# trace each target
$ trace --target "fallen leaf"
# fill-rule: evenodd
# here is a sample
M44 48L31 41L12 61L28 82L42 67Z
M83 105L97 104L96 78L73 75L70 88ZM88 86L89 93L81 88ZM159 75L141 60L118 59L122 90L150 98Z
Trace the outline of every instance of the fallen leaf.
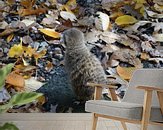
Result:
M26 47L23 47L25 57L30 56L28 57L32 57L32 54L33 56L36 52L37 51L30 46Z
M137 22L137 19L132 16L128 15L124 15L119 17L115 20L115 23L118 25L126 25L133 24Z
M7 37L7 41L8 43L13 39L14 35L15 34L11 34Z
M36 61L36 66L38 63L38 59L43 57L46 53L46 50L41 50L43 51L37 52L33 55Z
M15 3L15 0L7 0L7 3L11 5Z
M53 63L49 61L48 60L45 68L45 70L50 71L53 69Z
M37 1L35 0L21 0L20 3L20 4L26 8L27 9L31 9L35 3Z
M154 36L154 39L159 42L163 42L163 33L159 34L155 34Z
M25 90L29 92L38 90L38 89L44 85L45 84L37 80L33 77L30 78L25 80Z
M108 30L110 23L110 19L108 15L104 13L100 12L95 13L99 16L95 18L95 25L97 29L105 31Z
M72 22L76 21L77 19L75 15L73 13L65 11L61 11L60 14L61 17L66 20L70 19Z
M0 29L5 29L8 25L8 23L4 21L3 21L1 22L0 23Z
M133 72L138 68L132 67L123 67L119 66L116 68L118 75L119 73L119 76L126 80L130 80L132 76Z
M25 19L20 22L23 22L27 27L35 23L35 21L27 19Z
M54 38L60 38L61 34L60 36L60 33L57 32L52 29L47 29L49 28L45 29L39 29L39 31L40 31L46 35Z
M15 44L14 46L10 48L9 53L8 52L9 57L18 57L22 55L23 53L23 49L22 44L18 44L18 45Z
M44 95L42 96L41 96L37 99L39 104L43 105L46 101L46 99Z
M154 6L155 10L156 10L161 13L163 13L163 5L161 5L155 4Z
M46 9L42 8L37 8L39 9L21 9L18 11L19 15L23 17L24 16L33 15L37 15L41 14L46 13Z
M146 60L148 60L150 58L149 54L145 53L141 53L141 59Z
M17 31L17 29L7 28L9 29L7 29L0 33L0 37L4 36L8 36L8 35L12 34L12 33Z
M7 83L11 85L19 87L24 88L25 84L24 78L20 75L17 74L13 72L9 74L6 78L6 83Z

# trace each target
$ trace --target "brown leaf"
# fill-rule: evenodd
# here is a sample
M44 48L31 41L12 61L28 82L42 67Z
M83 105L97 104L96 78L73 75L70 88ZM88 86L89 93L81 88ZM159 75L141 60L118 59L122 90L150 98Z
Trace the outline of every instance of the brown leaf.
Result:
M133 73L137 68L133 67L123 67L119 66L116 68L117 72L120 76L121 77L126 80L132 79L131 78L131 77Z
M53 63L49 61L48 60L45 68L45 70L50 71L53 69Z
M146 60L150 58L149 54L145 53L141 53L141 59Z
M9 29L7 29L0 33L0 37L7 36L11 34L12 34L12 33L17 31L17 29L7 28Z
M42 8L38 8L38 9L33 10L35 9L20 9L18 12L20 16L24 16L33 15L37 15L41 14L46 13L46 9Z
M20 4L26 8L27 9L31 9L35 3L37 1L35 0L21 0Z
M117 60L128 63L135 66L136 67L141 67L142 65L140 59L136 57L136 52L129 49L121 49L116 51L115 51L110 58L110 61L109 59L108 64L112 64L110 62L113 60Z
M24 78L22 76L15 73L10 73L6 78L6 83L7 83L14 86L19 87L20 87L24 88L25 84Z

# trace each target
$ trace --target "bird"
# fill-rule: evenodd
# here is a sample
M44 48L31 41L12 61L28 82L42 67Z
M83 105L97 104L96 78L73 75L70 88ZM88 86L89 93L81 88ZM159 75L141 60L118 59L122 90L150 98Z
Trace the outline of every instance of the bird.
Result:
M94 92L94 88L86 85L88 84L86 83L91 82L95 83L106 84L107 82L107 77L103 68L100 61L99 60L95 55L91 53L89 49L87 48L85 40L84 33L78 29L74 28L70 28L70 29L64 31L62 35L63 39L62 37L64 43L66 47L65 58L65 68L68 74L73 90L76 95L78 101L85 102L88 100L93 99Z

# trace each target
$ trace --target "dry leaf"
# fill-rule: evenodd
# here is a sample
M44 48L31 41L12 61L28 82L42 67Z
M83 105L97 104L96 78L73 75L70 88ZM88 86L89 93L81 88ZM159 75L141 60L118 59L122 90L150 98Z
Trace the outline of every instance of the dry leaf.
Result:
M155 10L156 10L161 13L163 13L163 5L161 5L155 4L154 6Z
M10 48L9 53L8 52L9 57L18 57L22 55L23 53L23 49L22 44L18 44L18 45L15 44L14 46Z
M148 60L150 58L149 54L145 53L141 53L141 59L146 60Z
M57 32L52 29L47 29L49 28L45 29L39 29L41 32L50 37L56 38L60 38L60 33Z
M3 21L1 22L0 23L0 29L5 29L8 25L8 23L4 21Z
M23 45L24 55L25 57L30 56L28 57L32 57L33 54L35 54L36 50L31 47L32 46L24 47Z
M35 23L35 21L33 20L25 19L20 22L23 22L27 27Z
M36 0L21 0L20 4L26 8L27 9L32 9L33 5L35 4Z
M46 50L41 50L43 51L37 52L33 55L36 61L36 66L38 63L38 59L43 57L46 53Z
M116 68L118 75L119 73L119 76L126 80L127 80L131 79L133 72L138 68L132 67L123 67L119 66Z
M41 82L36 80L34 77L32 77L30 78L25 80L25 90L27 91L31 91L29 92L33 91L36 91L37 90L45 84Z
M68 19L72 21L76 21L77 19L75 15L73 13L65 11L62 11L61 10L60 15L63 19L68 20Z
M45 68L45 70L50 71L53 69L53 63L49 61L48 60Z
M24 88L25 84L24 78L22 76L15 73L10 73L6 78L6 83L7 83L14 86Z
M11 5L15 3L15 0L7 0L7 3Z
M11 34L7 37L7 41L8 43L13 39L14 35L15 34Z
M154 39L159 42L163 42L163 33L159 34L155 34L154 36Z
M104 31L108 29L110 24L110 19L108 15L104 13L100 12L95 13L100 16L97 16L99 17L95 18L95 25L97 29L102 30Z
M39 96L41 97L37 98L39 104L43 105L46 101L46 100L45 96Z
M37 15L41 14L46 13L46 9L42 8L38 8L38 9L33 10L35 9L20 9L18 12L20 16L24 16L33 15Z
M16 29L9 28L0 33L0 37L5 36L7 36L11 34L16 31L18 30Z
M119 17L115 20L115 23L118 25L126 25L133 24L137 22L137 19L132 16L128 15L124 15Z

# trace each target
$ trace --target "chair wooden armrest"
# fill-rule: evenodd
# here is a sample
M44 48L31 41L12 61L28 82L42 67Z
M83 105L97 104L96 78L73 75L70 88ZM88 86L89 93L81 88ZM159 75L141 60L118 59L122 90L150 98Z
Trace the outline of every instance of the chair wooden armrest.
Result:
M113 85L115 84L100 84L88 82L87 85L87 86L94 87L108 88L112 89L116 89L118 87Z
M143 86L138 86L137 89L142 89L146 91L154 91L163 92L163 89L161 88L155 87Z
M111 98L113 101L118 101L117 94L116 96L115 89L118 87L113 85L114 84L102 84L92 83L88 82L87 84L88 85L86 86L95 87L94 100L97 100L101 99L102 91L103 88L108 88L110 92Z
M149 121L151 109L152 98L152 94L154 90L155 92L156 90L157 94L159 101L160 106L162 114L163 114L163 101L162 103L163 99L163 89L156 87L142 86L138 86L137 89L141 89L145 91L144 99L143 112L142 124L145 125L147 125Z

